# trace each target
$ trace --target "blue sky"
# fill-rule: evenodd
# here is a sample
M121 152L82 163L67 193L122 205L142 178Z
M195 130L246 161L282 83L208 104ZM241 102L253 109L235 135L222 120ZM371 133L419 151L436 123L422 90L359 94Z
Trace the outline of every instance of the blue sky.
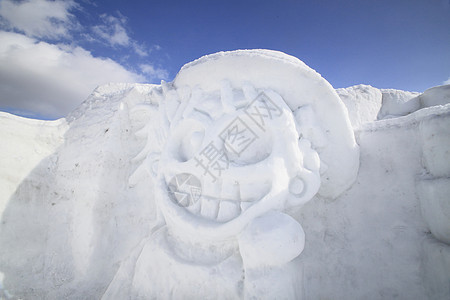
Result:
M325 0L321 1L265 1L259 0L223 1L135 1L115 0L103 1L75 0L63 1L29 0L18 1L0 0L0 110L33 117L48 119L64 116L82 102L97 85L107 82L136 82L159 83L161 79L171 81L183 64L205 55L219 51L250 48L264 48L282 51L297 57L317 71L336 88L363 83L380 88L393 88L420 92L450 80L450 0L370 1L366 0L354 1Z

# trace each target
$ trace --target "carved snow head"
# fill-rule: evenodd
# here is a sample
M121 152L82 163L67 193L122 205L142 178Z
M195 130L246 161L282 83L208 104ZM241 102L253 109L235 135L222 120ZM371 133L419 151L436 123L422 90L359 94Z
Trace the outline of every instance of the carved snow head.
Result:
M204 93L200 90L192 94L185 107L176 120L172 121L166 145L159 164L160 180L160 200L158 204L169 226L173 229L187 234L214 240L224 240L236 236L253 219L272 210L281 211L288 207L303 204L315 195L320 185L318 154L312 149L309 141L304 138L300 139L292 112L279 95L271 90L259 91L253 88L247 94L241 88L234 88L224 82L225 87L216 93Z
M164 86L164 101L159 105L166 124L167 139L159 161L157 175L157 204L169 228L178 234L190 236L194 239L225 240L235 237L254 219L271 211L282 211L290 207L302 205L313 197L319 189L321 180L325 182L321 190L325 196L335 195L345 189L353 179L355 171L336 173L336 168L344 161L355 166L358 152L345 110L331 87L321 77L298 60L274 51L254 52L250 50L220 53L205 57L183 67L172 84Z

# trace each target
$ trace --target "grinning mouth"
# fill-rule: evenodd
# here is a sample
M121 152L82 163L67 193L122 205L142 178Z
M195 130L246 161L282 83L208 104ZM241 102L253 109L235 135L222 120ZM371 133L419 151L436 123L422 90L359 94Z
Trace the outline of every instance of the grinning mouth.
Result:
M183 173L173 177L171 181L167 184L169 197L171 201L187 210L191 214L197 217L216 222L221 223L227 222L238 217L250 207L256 203L269 193L271 187L270 183L261 184L255 187L255 184L241 184L237 181L229 182L219 182L214 185L215 196L211 195L212 190L207 188L203 190L199 180L193 174Z

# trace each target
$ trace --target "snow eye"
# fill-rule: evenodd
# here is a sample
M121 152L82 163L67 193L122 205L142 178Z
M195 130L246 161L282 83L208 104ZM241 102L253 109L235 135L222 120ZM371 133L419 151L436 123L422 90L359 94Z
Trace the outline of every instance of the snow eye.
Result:
M171 153L173 158L181 162L185 162L193 158L195 154L199 151L203 141L205 134L205 129L201 123L194 120L186 120L181 123L176 130L171 139L169 150Z
M199 151L203 141L205 134L204 130L194 130L190 132L184 137L183 138L179 149L180 153L180 157L182 161L187 161L194 157L195 153Z
M248 127L248 132L245 133L244 130L238 131L235 136L233 133L227 132L227 135L223 138L224 148L230 163L233 163L237 165L243 165L254 164L264 160L271 154L273 146L273 140L271 134L267 132L262 133L260 130L258 134L254 133L257 130L252 130Z

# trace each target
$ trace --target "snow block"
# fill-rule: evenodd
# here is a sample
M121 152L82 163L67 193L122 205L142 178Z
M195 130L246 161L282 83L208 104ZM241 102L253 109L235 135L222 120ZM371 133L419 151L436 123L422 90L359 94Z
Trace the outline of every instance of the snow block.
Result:
M19 117L11 114L0 112L0 124L1 128L0 135L0 171L0 215L1 215L8 201L15 191L17 187L39 163L43 159L53 153L60 145L64 143L64 135L67 128L67 124L65 119L61 119L53 121L47 121L35 120Z
M450 178L440 178L436 179L422 180L418 182L417 189L420 200L422 215L426 222L432 234L439 240L448 244L450 244Z
M450 102L450 85L444 85L431 88L422 93L413 92L391 89L381 89L382 95L382 105L378 115L379 120L407 115L423 108L439 105L444 105Z
M422 163L426 170L431 173L433 177L446 177L450 176L450 115L448 114L421 121L420 126L420 131L423 154Z
M450 246L440 242L432 238L424 239L422 247L424 255L423 264L423 272L422 277L426 290L428 299L448 299L450 294Z
M444 86L439 86L428 89L422 94L420 95L420 99L421 107L427 107L439 105L443 105L449 103L450 103L450 85L442 85Z
M416 111L421 108L420 103L419 97L420 93L391 89L381 89L382 97L382 105L380 110L378 114L378 119L390 118L407 115L411 113Z

